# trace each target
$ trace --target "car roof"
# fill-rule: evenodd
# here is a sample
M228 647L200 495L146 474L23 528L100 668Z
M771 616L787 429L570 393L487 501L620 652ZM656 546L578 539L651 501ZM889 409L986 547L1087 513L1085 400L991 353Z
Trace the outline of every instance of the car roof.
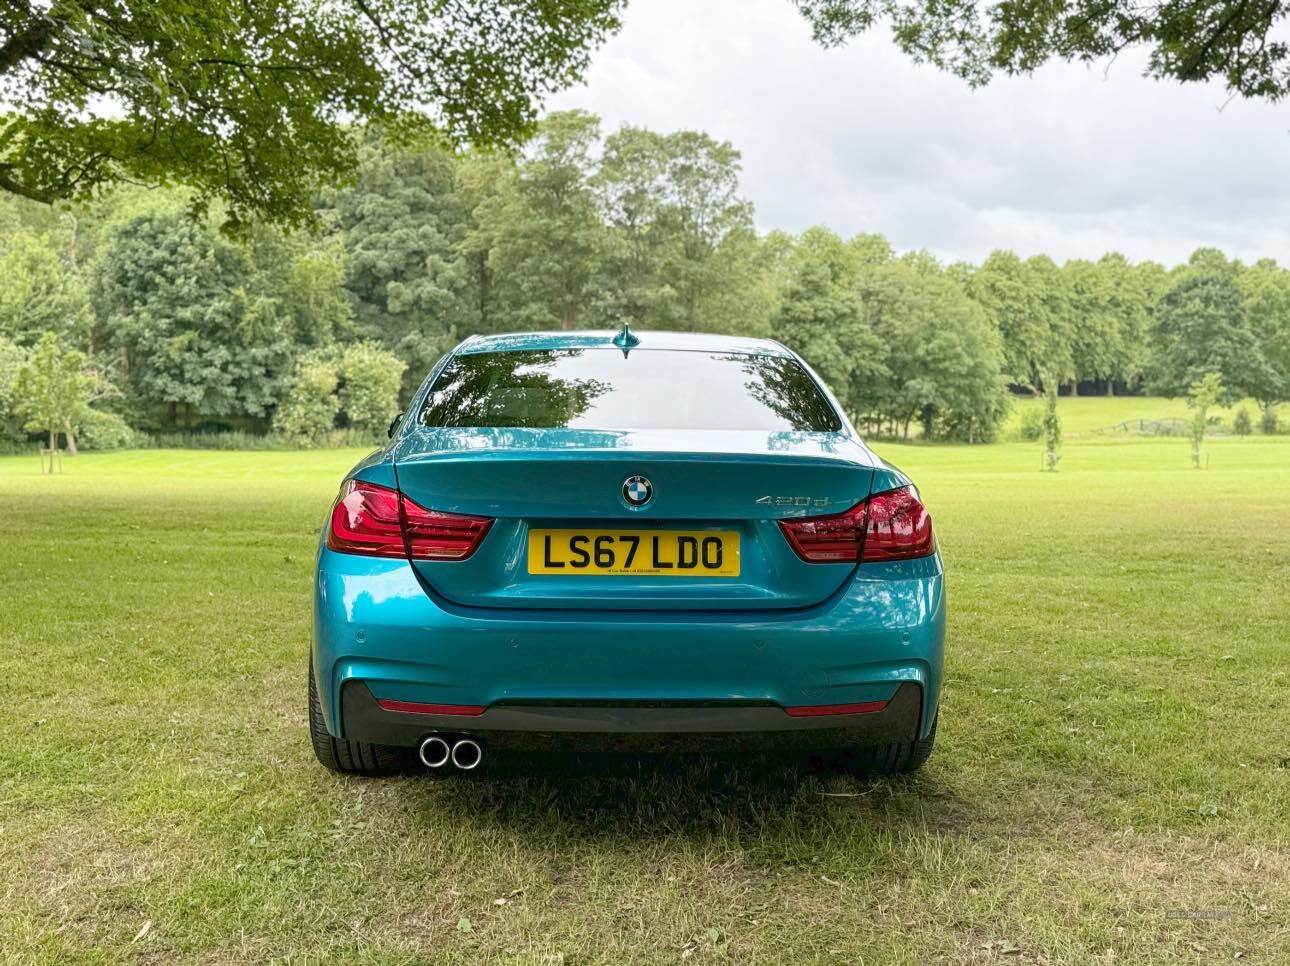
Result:
M620 334L616 329L511 333L472 336L461 343L455 351L459 354L531 350L552 350L597 348L622 350L613 340ZM639 341L630 351L659 350L714 352L785 357L791 357L792 353L779 343L772 340L704 333L657 331L632 329L632 333Z

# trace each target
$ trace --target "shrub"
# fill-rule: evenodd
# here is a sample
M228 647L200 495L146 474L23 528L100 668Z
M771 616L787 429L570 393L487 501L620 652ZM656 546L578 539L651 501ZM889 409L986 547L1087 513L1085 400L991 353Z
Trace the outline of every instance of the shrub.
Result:
M340 394L341 407L351 427L377 436L385 432L396 413L402 377L406 365L388 352L369 342L346 346L340 359L343 384Z
M1260 431L1265 434L1272 435L1277 433L1279 428L1278 421L1277 407L1273 404L1267 404L1262 407L1260 419Z
M135 433L136 445L141 448L213 450L224 451L289 451L318 448L333 448L370 447L373 441L369 433L350 430L331 430L315 438L307 439L278 432L262 434L239 431L196 433L183 432L151 434Z
M109 450L134 447L137 443L136 434L121 416L115 413L89 409L82 416L77 427L76 440L79 448L89 450Z
M287 395L275 416L274 428L284 435L305 441L320 441L338 428L338 423L371 439L378 439L396 414L402 373L407 366L390 353L370 341L344 346L332 346L309 353L300 360Z
M340 401L336 393L340 382L339 368L334 358L326 358L332 354L311 353L300 362L293 378L290 390L276 413L274 424L278 431L288 436L306 440L318 439L333 428L340 408Z
M1236 412L1233 421L1233 431L1239 436L1248 436L1252 430L1252 424L1249 412L1243 405Z
M1021 412L1019 432L1022 440L1029 442L1037 442L1043 437L1045 416L1044 410L1035 406L1026 406Z

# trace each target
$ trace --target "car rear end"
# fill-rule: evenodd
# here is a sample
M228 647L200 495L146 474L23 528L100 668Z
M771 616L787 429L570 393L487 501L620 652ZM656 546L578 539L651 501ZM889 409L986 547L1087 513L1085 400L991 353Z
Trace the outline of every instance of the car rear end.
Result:
M626 349L595 333L473 339L448 356L429 377L389 445L351 470L329 520L318 561L312 679L322 759L335 767L359 759L392 764L398 748L419 749L428 766L475 767L487 749L503 747L780 746L868 748L894 768L918 764L934 733L944 631L944 582L929 517L910 481L866 449L807 366L775 343L650 333Z

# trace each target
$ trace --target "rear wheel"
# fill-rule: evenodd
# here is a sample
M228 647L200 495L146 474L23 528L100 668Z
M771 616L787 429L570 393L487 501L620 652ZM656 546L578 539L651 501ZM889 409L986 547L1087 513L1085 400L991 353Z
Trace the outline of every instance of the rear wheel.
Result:
M889 775L911 773L920 768L930 757L934 746L939 715L937 715L926 737L907 742L900 742L883 745L858 747L851 749L839 760L844 770L861 775Z
M311 658L309 669L309 730L312 747L319 762L329 769L338 773L377 776L396 773L407 765L410 757L405 749L371 743L350 741L335 738L327 731L316 686Z

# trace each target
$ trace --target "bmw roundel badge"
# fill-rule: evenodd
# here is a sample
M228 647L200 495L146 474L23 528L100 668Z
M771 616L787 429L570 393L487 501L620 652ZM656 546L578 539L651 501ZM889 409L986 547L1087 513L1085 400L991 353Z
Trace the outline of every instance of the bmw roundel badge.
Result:
M622 485L622 494L625 501L632 507L643 507L651 500L653 492L652 484L647 478L638 475L627 478Z

